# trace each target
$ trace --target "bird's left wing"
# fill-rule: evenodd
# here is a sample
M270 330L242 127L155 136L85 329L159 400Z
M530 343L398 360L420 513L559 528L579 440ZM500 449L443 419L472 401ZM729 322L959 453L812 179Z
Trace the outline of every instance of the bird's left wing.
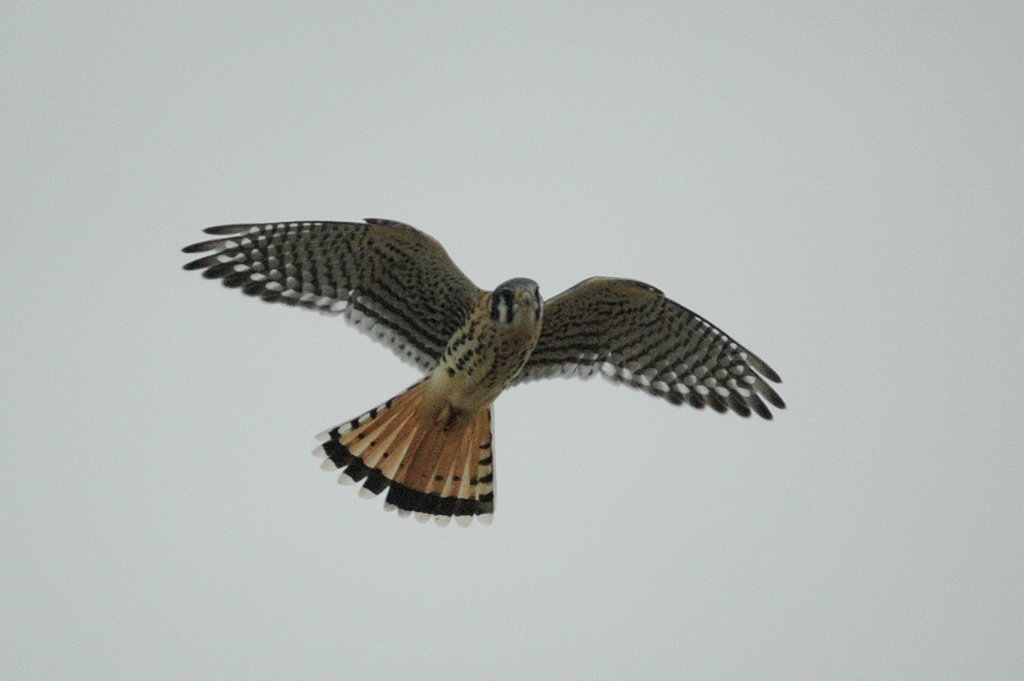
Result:
M763 379L780 382L779 375L763 361L705 319L669 299L659 289L633 280L599 277L584 281L544 303L541 337L516 381L521 382L549 376L588 376L597 371L616 382L625 383L676 404L687 403L700 409L707 405L722 413L728 409L747 417L753 412L769 420L773 416L761 397L777 408L784 408L784 401Z
M435 239L406 224L389 220L369 219L362 223L336 222L301 222L224 225L203 230L218 237L183 248L186 253L214 251L185 265L185 269L201 269L206 278L221 279L224 285L270 302L280 302L344 316L351 324L389 346L400 357L427 372L435 367L449 339L467 317L481 291L462 273Z

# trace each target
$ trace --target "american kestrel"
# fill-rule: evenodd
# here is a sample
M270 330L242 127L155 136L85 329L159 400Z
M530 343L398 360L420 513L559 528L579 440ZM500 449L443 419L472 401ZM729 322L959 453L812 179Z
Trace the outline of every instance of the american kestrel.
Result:
M375 496L388 489L384 508L446 524L452 517L465 526L475 517L488 523L494 508L492 404L503 390L518 383L544 377L600 374L673 403L773 418L765 401L780 409L786 405L765 379L778 383L781 378L767 364L708 321L671 300L658 289L638 281L604 277L591 277L544 303L535 281L519 277L500 284L493 292L479 289L459 270L436 240L409 225L390 220L368 219L364 222L302 222L224 225L204 230L217 238L184 247L186 253L214 251L184 266L252 296L341 316L422 370L427 376L388 401L319 435L322 444L314 450L327 470L341 469L339 483L362 483L361 496Z

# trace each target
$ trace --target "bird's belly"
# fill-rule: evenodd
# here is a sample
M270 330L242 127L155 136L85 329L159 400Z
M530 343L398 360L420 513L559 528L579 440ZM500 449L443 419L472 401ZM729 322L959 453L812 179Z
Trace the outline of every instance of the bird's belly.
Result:
M453 370L449 367L439 366L431 376L432 392L439 397L443 397L452 407L460 411L474 413L489 406L498 396L505 387L505 380L489 367L479 365L473 370Z
M522 356L503 358L507 361L486 361L459 369L445 364L438 366L431 376L432 393L449 404L456 410L473 414L490 406L521 369L525 360L525 352Z
M479 334L457 335L449 344L441 360L430 378L432 401L436 404L434 408L440 413L446 410L464 413L470 416L489 406L522 369L532 349L536 343L539 329L525 329L513 328L500 331L484 328Z

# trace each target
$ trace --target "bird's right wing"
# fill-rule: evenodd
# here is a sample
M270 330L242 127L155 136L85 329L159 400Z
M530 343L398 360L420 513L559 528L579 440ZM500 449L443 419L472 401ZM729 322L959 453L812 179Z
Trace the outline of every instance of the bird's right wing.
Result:
M719 411L731 410L745 417L754 412L769 420L772 416L762 397L777 408L784 408L784 401L763 379L780 382L779 376L768 365L707 320L671 300L655 287L631 280L601 277L585 280L544 304L541 336L516 382L558 375L577 375L586 377L597 370L613 381L627 384L677 404L687 403L700 409L707 405Z
M207 228L205 232L219 237L184 247L186 253L214 251L185 265L185 270L201 269L206 278L221 279L225 286L240 288L244 293L269 301L304 307L330 314L343 314L350 323L390 347L399 356L429 373L436 365L451 335L462 325L481 291L459 270L436 240L408 225L390 220L368 219L363 223L333 222L302 222L226 225Z

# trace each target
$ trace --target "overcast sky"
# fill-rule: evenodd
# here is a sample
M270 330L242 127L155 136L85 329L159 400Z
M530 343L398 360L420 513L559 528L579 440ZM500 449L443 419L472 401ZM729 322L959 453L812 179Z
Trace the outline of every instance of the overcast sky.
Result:
M1024 679L1024 430L1020 413L1024 231L1020 3L422 3L3 3L0 22L3 251L0 514L0 674L3 678L662 679ZM778 370L788 407L772 423L670 405L603 381L553 380L516 387L496 402L497 507L494 525L440 528L397 517L335 482L310 455L316 433L388 399L415 380L417 372L337 319L251 300L180 268L203 227L225 222L370 217L400 218L436 236L467 275L487 289L515 275L534 278L546 297L595 274L640 278L719 325Z

